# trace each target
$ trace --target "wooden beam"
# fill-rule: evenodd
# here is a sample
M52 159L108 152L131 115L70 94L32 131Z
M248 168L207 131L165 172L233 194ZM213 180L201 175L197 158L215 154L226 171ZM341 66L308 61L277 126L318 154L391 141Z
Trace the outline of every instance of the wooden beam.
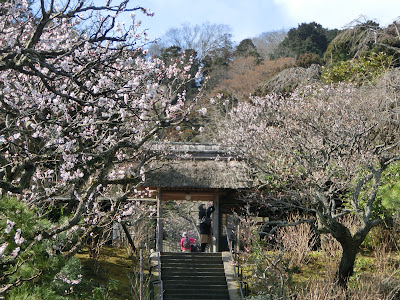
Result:
M192 192L176 191L178 192L170 191L163 191L162 194L162 200L165 201L184 201L182 200L191 201L213 201L213 193L209 192Z

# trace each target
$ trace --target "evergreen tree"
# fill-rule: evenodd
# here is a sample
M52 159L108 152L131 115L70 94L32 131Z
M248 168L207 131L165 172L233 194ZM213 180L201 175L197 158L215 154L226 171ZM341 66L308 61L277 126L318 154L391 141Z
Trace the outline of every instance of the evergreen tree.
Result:
M251 39L243 39L236 48L235 53L234 51L234 56L239 57L248 57L250 56L255 57L255 58L258 64L259 63L263 60L262 59L260 55L257 51L256 47Z
M336 30L329 30L325 29L319 24L315 22L309 23L303 23L298 26L298 28L292 28L288 33L286 37L283 41L279 46L278 49L273 58L277 58L290 54L296 57L306 53L312 53L322 57L324 53L327 48L329 40L332 40L335 34Z

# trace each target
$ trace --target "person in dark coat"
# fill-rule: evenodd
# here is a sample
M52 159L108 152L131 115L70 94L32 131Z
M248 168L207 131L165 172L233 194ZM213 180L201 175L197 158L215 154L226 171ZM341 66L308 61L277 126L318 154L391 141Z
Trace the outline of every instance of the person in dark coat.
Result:
M205 204L201 204L199 207L200 236L201 252L205 252L205 247L206 249L207 244L211 244L212 237L211 234L212 234L211 227L211 214L215 211L215 207L211 204L207 209Z

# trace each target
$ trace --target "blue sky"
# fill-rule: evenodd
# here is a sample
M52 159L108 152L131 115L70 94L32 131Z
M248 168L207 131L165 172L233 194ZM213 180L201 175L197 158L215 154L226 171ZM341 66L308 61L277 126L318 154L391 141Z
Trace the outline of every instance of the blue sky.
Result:
M208 22L212 24L225 24L231 27L234 41L239 43L242 39L255 37L264 32L297 27L300 23L314 21L329 29L342 28L362 15L370 19L375 19L383 26L390 24L400 16L400 0L394 0L196 0L131 0L133 5L139 5L150 9L156 14L151 18L137 15L142 19L143 27L148 29L149 36L153 39L161 37L170 27L179 27L185 22L193 25Z

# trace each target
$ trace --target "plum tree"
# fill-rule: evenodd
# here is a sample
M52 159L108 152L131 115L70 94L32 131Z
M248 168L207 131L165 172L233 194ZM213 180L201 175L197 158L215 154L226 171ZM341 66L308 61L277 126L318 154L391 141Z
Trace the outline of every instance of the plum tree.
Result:
M388 167L400 159L399 120L399 96L396 87L400 79L400 73L396 70L386 74L376 86L358 87L342 83L334 85L324 85L318 84L298 89L287 97L271 94L264 97L255 97L249 102L242 102L232 109L228 117L219 125L219 141L236 147L238 153L244 156L259 174L259 185L264 195L272 194L276 190L283 199L294 199L301 203L302 208L315 213L321 233L330 233L341 245L343 250L338 272L338 283L345 287L348 279L352 275L355 259L362 243L370 230L382 221L373 214L373 206L376 202L378 189L382 183L382 174ZM357 217L361 224L354 234L340 221L341 217L350 213ZM338 202L338 192L342 192L341 196Z
M24 0L0 2L0 188L3 196L13 196L29 207L34 207L38 215L46 217L52 222L51 226L36 226L30 240L21 240L24 234L23 224L17 224L15 228L22 229L17 238L19 247L18 252L13 252L15 247L8 247L5 239L9 224L1 218L0 248L2 253L0 269L1 295L27 280L17 273L32 254L32 245L45 242L50 244L50 252L68 257L76 253L93 230L134 214L148 214L152 212L135 202L126 202L127 197L136 193L144 194L136 188L142 179L141 168L149 158L150 143L157 141L157 134L167 128L176 126L185 119L195 101L189 103L186 99L186 91L179 88L192 80L192 60L181 57L167 66L160 60L146 57L146 31L140 31L140 22L134 12L142 12L146 15L153 15L149 10L142 7L129 8L129 0L117 2L106 1L104 5L93 5L83 0L68 1L64 4L53 1L28 2ZM70 244L65 233L74 228L79 228L79 237ZM60 200L64 201L63 213L57 217L50 213ZM119 23L119 15L131 13L132 24ZM29 277L34 278L41 274L40 268ZM110 187L123 185L124 189Z

